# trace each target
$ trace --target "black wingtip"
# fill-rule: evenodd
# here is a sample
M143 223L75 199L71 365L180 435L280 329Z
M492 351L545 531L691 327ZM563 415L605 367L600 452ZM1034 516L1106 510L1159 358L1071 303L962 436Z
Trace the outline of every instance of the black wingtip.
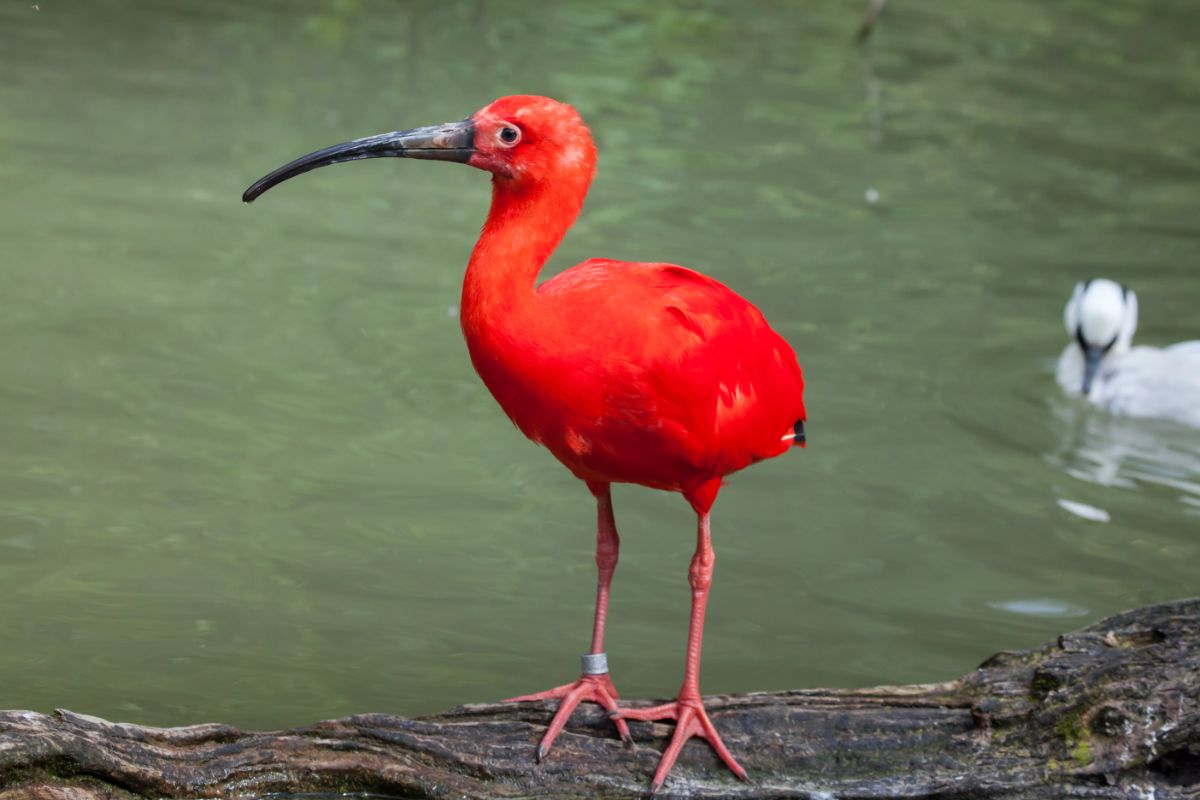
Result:
M804 447L806 443L806 437L804 427L804 420L802 419L796 421L793 426L794 434L794 443L798 446Z

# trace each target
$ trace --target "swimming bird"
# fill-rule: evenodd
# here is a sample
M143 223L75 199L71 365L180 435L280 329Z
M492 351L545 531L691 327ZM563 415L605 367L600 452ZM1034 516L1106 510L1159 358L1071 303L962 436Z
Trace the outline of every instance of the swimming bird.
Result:
M370 136L319 150L273 171L245 190L246 203L285 180L329 164L383 156L461 162L492 174L492 202L484 227L466 268L459 316L473 366L508 417L528 438L545 447L591 490L597 505L597 596L591 645L577 681L511 700L562 700L535 753L540 762L580 702L591 701L607 709L625 743L632 743L626 720L675 720L676 726L654 776L650 792L658 791L688 738L703 737L739 779L747 775L722 742L703 705L698 685L705 613L715 557L710 535L710 511L726 475L805 444L802 373L793 350L753 305L716 280L675 264L590 259L536 286L539 272L579 213L595 170L596 150L589 130L572 106L541 96L503 96L462 121ZM621 708L607 668L604 641L609 593L620 547L609 487L625 482L683 494L696 516L696 548L688 571L691 611L683 681L675 702L646 709Z
M1091 279L1077 284L1064 310L1064 322L1072 341L1059 357L1056 373L1057 382L1070 394L1083 396L1096 405L1112 412L1138 417L1158 417L1200 427L1200 340L1183 342L1165 348L1131 347L1138 320L1137 294L1124 285L1108 279Z

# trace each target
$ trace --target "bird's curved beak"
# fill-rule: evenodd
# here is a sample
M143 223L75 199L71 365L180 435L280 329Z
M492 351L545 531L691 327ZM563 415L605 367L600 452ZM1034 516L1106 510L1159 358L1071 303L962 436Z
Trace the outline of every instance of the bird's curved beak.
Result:
M252 184L242 195L243 201L249 203L274 186L293 177L321 167L348 161L382 157L396 157L467 162L475 152L475 126L473 120L469 118L462 121L386 133L354 140L322 149L301 157L273 171Z
M1082 389L1082 394L1086 397L1089 393L1094 380L1098 372L1101 360L1106 352L1105 348L1098 346L1089 344L1084 347L1084 373Z

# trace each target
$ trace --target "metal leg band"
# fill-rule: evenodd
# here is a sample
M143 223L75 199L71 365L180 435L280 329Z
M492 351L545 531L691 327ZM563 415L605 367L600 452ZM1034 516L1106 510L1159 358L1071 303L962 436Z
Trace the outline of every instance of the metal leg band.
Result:
M606 653L589 653L581 656L582 675L602 675L608 673L607 657Z

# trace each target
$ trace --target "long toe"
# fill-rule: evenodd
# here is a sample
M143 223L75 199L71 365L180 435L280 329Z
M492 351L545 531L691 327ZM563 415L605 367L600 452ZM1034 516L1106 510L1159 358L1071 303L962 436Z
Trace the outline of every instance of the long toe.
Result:
M623 708L615 712L610 712L609 716L615 720L655 721L665 719L677 719L679 703L673 702L657 706L646 708Z
M588 691L588 686L581 684L563 698L552 720L537 749L536 760L540 763L549 751L558 735L562 731L574 710L584 698Z
M655 794L660 789L688 739L696 735L702 735L702 731L696 723L695 713L692 709L685 707L679 712L678 721L671 740L661 758L650 788L650 794Z
M705 711L701 708L698 717L703 730L703 735L721 760L741 781L749 781L748 774L735 759L725 745Z
M611 695L606 692L598 692L595 699L606 711L608 716L614 723L623 742L628 746L633 746L633 740L627 722L620 715L620 709L616 701L615 692Z

